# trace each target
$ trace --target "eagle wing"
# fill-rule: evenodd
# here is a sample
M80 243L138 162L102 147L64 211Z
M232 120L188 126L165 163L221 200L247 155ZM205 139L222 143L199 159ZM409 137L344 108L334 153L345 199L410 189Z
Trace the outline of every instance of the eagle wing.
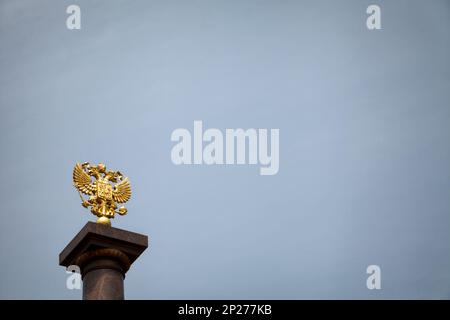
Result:
M85 194L89 195L93 195L96 188L95 184L91 182L91 177L84 171L79 163L77 163L74 168L73 173L73 181L74 185L77 189Z
M113 198L116 202L120 203L124 203L128 201L131 197L131 186L129 181L127 177L116 185L114 188L113 193Z

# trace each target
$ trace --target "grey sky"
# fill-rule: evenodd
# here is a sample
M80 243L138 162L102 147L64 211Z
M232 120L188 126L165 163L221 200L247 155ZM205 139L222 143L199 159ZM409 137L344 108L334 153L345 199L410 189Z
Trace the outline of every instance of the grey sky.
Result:
M75 161L103 162L131 177L133 192L128 216L114 219L113 226L150 235L151 245L126 276L126 297L140 299L259 298L450 298L450 1L223 1L0 1L0 69L1 173L0 298L80 299L82 292L65 289L66 270L58 265L58 254L86 222L95 218L81 206L70 177ZM193 120L202 120L206 128L280 128L280 170L276 176L259 176L259 166L173 166L170 157L172 130L183 127L192 131ZM367 5L374 3L382 8L382 30L368 31L365 25ZM66 7L76 2L82 9L82 30L66 30ZM377 263L382 269L382 291L366 289L366 266Z

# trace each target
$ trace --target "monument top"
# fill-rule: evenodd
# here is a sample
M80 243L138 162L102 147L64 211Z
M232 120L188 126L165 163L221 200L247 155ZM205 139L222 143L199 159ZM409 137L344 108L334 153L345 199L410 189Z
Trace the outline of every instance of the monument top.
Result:
M122 258L129 261L127 264L131 265L148 246L148 237L144 235L92 222L88 222L63 250L59 256L59 264L66 267L73 264L77 265L76 259L86 253L94 250L103 249L114 249L123 253L125 257Z

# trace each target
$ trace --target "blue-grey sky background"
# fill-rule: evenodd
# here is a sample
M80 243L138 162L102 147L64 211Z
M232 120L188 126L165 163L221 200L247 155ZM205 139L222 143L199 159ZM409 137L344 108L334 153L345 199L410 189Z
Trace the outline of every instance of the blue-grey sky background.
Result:
M450 298L450 1L430 1L294 1L220 0L158 1L9 1L0 1L0 42L1 173L0 298L79 299L82 291L65 289L65 268L58 266L58 254L86 222L96 218L82 207L72 183L72 170L76 161L105 162L109 168L123 171L132 181L133 197L127 205L130 214L114 219L113 226L149 235L152 243L126 276L126 297L130 299L197 299L236 298L240 299L363 298ZM179 128L193 129L193 120L202 120L205 128L280 128L280 170L276 176L259 176L259 166L175 166L170 159L172 130ZM382 30L370 31L366 28L366 7L371 4L381 5ZM72 3L81 6L82 29L73 31L66 29L66 7ZM366 289L366 267L374 263L381 267L382 290Z

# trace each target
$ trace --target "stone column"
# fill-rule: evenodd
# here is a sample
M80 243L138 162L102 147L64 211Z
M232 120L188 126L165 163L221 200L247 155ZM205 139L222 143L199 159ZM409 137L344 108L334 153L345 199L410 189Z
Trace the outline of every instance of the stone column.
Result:
M70 265L77 265L80 269L83 282L83 300L119 300L124 299L124 278L131 265L148 246L148 237L144 235L91 222L88 222L59 255L59 265L67 267Z

